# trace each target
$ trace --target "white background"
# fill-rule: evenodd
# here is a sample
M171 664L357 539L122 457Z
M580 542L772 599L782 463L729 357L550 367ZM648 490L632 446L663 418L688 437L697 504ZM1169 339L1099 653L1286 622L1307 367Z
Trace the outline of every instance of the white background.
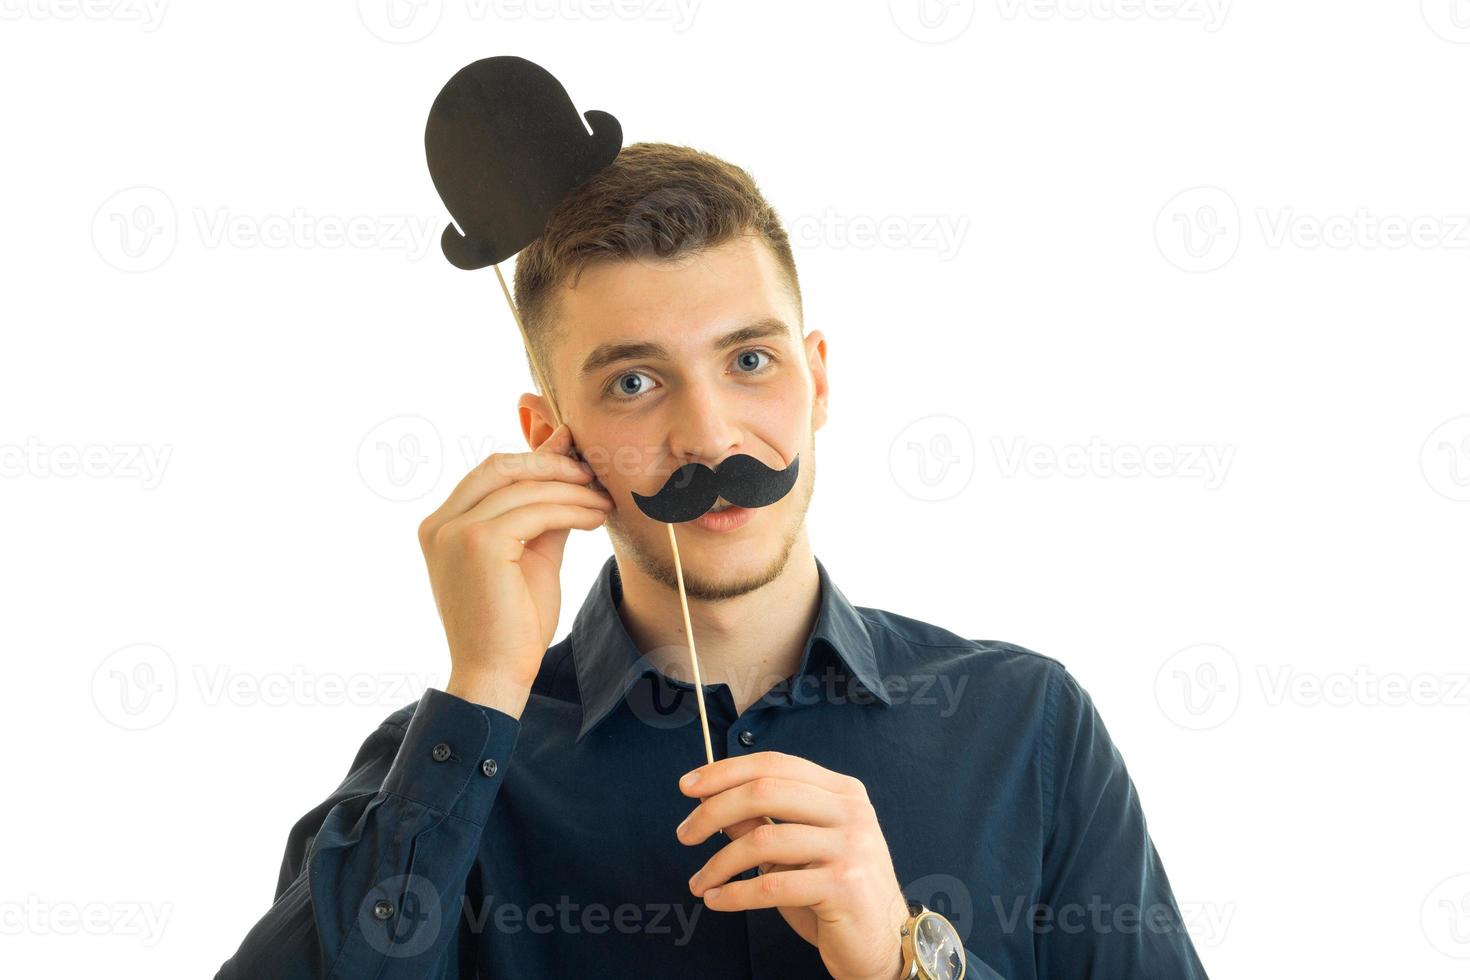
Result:
M522 450L514 404L530 381L493 274L455 271L437 249L446 216L423 163L422 130L432 96L463 63L517 53L556 73L579 106L618 115L626 139L680 142L722 155L752 172L796 237L808 326L828 335L833 396L810 523L814 548L850 599L1057 657L1089 688L1129 765L1173 885L1211 976L1463 977L1470 963L1467 586L1470 543L1470 335L1467 324L1470 7L1464 0L1230 3L1215 0L974 0L825 4L422 0L421 5L0 0L4 339L0 352L0 536L6 760L0 919L6 975L209 977L269 906L288 829L340 781L361 741L386 714L444 680L449 662L414 532L469 466L493 450ZM563 636L610 546L603 532L573 535L564 572Z

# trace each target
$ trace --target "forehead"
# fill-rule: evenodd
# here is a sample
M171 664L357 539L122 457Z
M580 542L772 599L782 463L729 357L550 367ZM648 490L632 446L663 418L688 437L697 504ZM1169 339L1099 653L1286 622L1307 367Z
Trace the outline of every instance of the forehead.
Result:
M775 255L763 240L746 235L670 262L630 259L596 262L584 267L575 285L560 285L556 299L559 371L575 374L590 351L607 343L657 341L674 353L700 351L717 336L741 324L763 317L776 317L791 325L795 337L799 331L799 314Z

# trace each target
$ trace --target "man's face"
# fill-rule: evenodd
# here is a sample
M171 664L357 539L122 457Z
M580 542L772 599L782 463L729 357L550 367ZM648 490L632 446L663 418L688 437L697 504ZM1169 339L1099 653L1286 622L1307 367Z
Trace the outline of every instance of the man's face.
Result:
M617 505L606 524L617 551L673 590L678 587L666 525L642 514L630 494L654 495L681 464L694 461L712 467L742 452L779 471L800 454L797 483L775 504L751 510L744 525L729 531L706 530L693 521L675 524L686 594L708 600L740 595L778 576L800 534L815 477L815 431L826 422L827 396L824 339L818 330L800 338L799 314L768 245L749 235L671 262L634 260L596 263L584 269L575 287L559 286L555 309L559 331L550 369L559 407L577 446ZM542 420L528 419L534 444L550 434L549 411ZM638 344L657 345L665 351L619 351L611 348ZM524 395L521 410L545 408L544 399ZM762 335L730 338L730 334L753 326Z

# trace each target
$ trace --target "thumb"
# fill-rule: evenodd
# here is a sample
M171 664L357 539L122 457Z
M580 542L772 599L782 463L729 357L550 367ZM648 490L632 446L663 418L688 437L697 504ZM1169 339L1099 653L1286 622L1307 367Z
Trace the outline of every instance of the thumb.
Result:
M547 529L531 541L526 542L527 549L535 552L550 561L554 567L559 567L562 560L570 532L569 528Z

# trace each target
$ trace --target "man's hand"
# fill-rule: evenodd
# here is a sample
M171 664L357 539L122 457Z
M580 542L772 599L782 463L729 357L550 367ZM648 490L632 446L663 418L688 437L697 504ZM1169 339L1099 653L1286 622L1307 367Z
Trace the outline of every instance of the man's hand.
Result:
M561 600L560 572L565 547L571 528L591 530L601 526L615 505L608 493L590 488L596 474L588 464L572 459L573 442L568 427L563 423L531 453L493 453L466 475L443 504L420 524L418 534L451 655L451 670L446 692L520 717L557 624Z
M731 839L690 881L691 892L712 910L729 911L775 907L800 936L817 947L829 972L837 980L896 980L901 966L900 929L909 915L876 814L861 781L788 754L768 751L720 760L692 771L680 781L681 793L703 799L675 833L683 844L697 845L722 828ZM729 880L750 867L758 867L761 873L750 880Z

